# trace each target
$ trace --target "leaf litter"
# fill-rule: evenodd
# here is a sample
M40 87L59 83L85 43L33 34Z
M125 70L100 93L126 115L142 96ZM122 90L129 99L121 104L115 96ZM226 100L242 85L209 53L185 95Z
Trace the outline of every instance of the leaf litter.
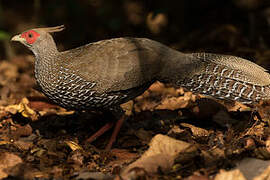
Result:
M111 151L107 152L103 150L109 139L111 132L106 133L91 144L84 144L84 140L111 119L98 112L80 112L68 111L52 103L39 92L32 88L36 86L33 74L33 56L16 57L10 61L0 61L0 85L4 88L0 89L1 98L0 105L0 178L21 177L25 179L47 179L52 178L57 179L134 179L138 178L151 179L213 179L217 180L230 178L235 179L267 179L269 175L270 144L269 111L269 102L260 103L255 109L238 103L214 100L179 89L158 82L154 84L142 95L121 106L129 117L125 123ZM251 167L262 170L258 174L250 175L251 168L244 166L247 161Z

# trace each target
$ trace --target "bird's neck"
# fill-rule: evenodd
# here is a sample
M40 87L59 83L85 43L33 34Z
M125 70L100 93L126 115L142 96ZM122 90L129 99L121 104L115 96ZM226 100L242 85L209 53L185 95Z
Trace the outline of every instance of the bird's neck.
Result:
M51 41L47 41L41 42L44 44L41 44L33 49L32 50L35 56L35 76L39 85L45 89L49 87L47 86L51 86L51 82L53 82L56 77L57 67L57 61L60 53L57 49L56 45L53 40Z
M31 48L31 49L35 56L37 60L39 60L45 63L49 63L55 59L53 58L59 54L59 51L58 51L55 43L53 39L47 39L49 40L38 42L40 43L34 46L36 47Z

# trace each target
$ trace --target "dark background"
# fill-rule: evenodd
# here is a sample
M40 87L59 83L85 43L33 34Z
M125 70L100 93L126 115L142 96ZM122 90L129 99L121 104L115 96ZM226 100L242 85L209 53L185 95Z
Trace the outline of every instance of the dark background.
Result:
M268 1L258 0L205 0L201 1L195 0L173 0L169 1L159 0L147 0L143 1L133 0L22 0L2 0L0 3L0 49L1 47L0 59L9 58L17 54L31 53L24 47L16 43L10 43L9 40L11 36L31 28L49 26L54 26L63 24L66 26L66 30L54 36L60 50L68 49L103 39L127 36L151 38L181 51L187 52L202 51L236 55L252 60L256 59L258 64L268 67L268 63L269 35L270 11Z

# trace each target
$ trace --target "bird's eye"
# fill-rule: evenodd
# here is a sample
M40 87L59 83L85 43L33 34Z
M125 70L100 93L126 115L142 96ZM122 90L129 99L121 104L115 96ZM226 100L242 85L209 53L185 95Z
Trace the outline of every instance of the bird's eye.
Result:
M23 32L21 35L21 37L25 39L28 44L34 44L32 43L36 42L37 38L41 35L40 34L33 30L28 30L30 31Z

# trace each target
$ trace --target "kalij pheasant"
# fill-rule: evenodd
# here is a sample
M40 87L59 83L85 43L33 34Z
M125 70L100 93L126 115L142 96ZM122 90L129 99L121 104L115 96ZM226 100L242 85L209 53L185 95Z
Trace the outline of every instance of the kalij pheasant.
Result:
M58 27L41 28L31 29L13 37L11 41L19 41L30 49L34 54L36 58L35 65L35 76L38 84L45 95L56 103L67 109L82 110L92 109L97 110L117 111L119 105L132 99L143 93L151 84L157 80L165 83L171 83L178 87L184 87L191 91L218 98L224 99L235 100L244 103L251 103L270 98L270 76L265 69L251 62L244 59L232 56L202 53L185 54L172 49L158 42L144 38L119 38L95 42L73 49L61 52L58 51L55 43L50 33L62 31L65 26L56 26ZM107 148L108 150L114 141L123 121L124 117L121 117L115 129ZM90 141L98 136L111 127L112 123L107 123Z

